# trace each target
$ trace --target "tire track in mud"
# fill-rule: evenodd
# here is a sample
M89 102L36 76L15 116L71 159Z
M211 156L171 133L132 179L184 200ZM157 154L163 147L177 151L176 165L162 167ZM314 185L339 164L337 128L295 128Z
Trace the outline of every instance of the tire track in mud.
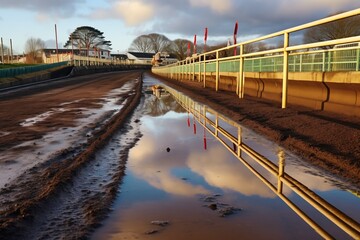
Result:
M63 239L77 239L86 238L91 231L106 215L117 192L119 184L124 174L126 160L129 149L136 143L140 136L136 126L140 124L136 120L136 113L131 118L131 122L126 122L138 104L141 98L142 78L137 81L134 93L129 95L123 108L106 123L103 127L98 129L81 148L72 148L63 150L55 158L29 170L19 179L15 185L8 186L0 191L0 239ZM116 137L109 139L117 132ZM120 126L124 126L121 130L117 130Z

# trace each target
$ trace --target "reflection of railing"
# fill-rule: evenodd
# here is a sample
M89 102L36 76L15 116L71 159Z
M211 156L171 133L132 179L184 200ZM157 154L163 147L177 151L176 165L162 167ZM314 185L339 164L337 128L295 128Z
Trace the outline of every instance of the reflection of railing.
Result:
M234 122L220 115L206 106L200 105L181 93L167 87L165 87L175 98L182 107L192 114L197 121L218 140L234 155L253 173L261 180L299 216L317 232L321 236L327 239L334 239L331 235L312 219L302 210L288 198L283 193L283 186L284 184L323 215L350 236L356 239L360 238L360 224L329 203L285 172L284 173L285 165L284 151L279 151L278 156L279 162L278 166L257 152L242 141L242 131L240 126ZM277 187L273 184L257 170L242 156L243 152L270 173L277 178ZM237 136L235 136L224 129L229 126L237 128ZM215 118L213 121L211 118Z

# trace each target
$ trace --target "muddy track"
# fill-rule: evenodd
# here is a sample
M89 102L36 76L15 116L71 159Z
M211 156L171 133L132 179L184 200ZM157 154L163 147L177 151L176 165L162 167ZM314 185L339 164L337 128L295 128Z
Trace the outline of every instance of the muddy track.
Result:
M78 188L72 188L76 182L76 178L84 168L91 167L95 173L97 168L102 167L101 162L96 163L96 154L105 144L113 141L118 144L107 151L112 151L119 146L119 140L110 139L120 126L126 126L126 121L139 103L141 96L142 80L138 80L133 94L128 96L122 109L103 125L98 128L81 147L65 149L49 160L32 168L19 177L15 184L10 184L1 190L0 195L1 206L0 211L0 239L27 239L31 236L37 239L56 239L66 236L67 239L80 239L86 237L92 229L98 225L100 219L104 218L108 211L112 201L117 192L119 182L124 174L125 164L128 151L136 142L140 136L138 132L132 133L133 139L121 141L128 141L115 157L116 161L103 168L108 169L103 173L111 179L99 179L97 185L101 187L101 192L82 188L80 183ZM74 195L84 195L84 199L76 197L77 201L80 205L67 203L68 209L62 209L58 211L69 215L65 222L54 217L52 222L48 222L44 216L45 209L53 210L62 206L61 200L67 201L68 197L61 197L62 195L71 194L67 191L80 191ZM64 231L54 236L53 229L61 227ZM131 131L132 127L128 124L122 131ZM77 208L81 208L82 214L76 214ZM73 231L75 223L79 225L77 231ZM93 184L94 179L89 181L88 186ZM40 226L44 222L50 224L46 226ZM46 228L40 231L41 227Z

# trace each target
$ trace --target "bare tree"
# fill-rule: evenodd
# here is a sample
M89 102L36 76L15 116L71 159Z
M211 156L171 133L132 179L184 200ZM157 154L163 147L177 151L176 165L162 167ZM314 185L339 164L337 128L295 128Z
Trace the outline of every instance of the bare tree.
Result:
M25 45L26 57L26 62L29 63L33 64L36 63L42 63L42 54L43 50L45 47L45 42L39 38L30 38L26 41Z
M177 59L179 60L183 60L187 57L188 45L189 43L191 47L192 50L193 43L191 41L184 39L177 39L173 41L172 49L171 52L176 55Z
M152 45L152 51L155 53L159 52L168 51L170 50L172 42L164 35L155 33L152 33L147 36L150 38Z
M85 53L87 57L90 49L100 50L111 50L111 45L112 45L110 41L105 40L104 33L100 31L99 30L89 26L83 26L76 28L70 35L68 40L65 44L64 47L73 47L78 49Z
M148 35L141 35L134 39L130 46L129 50L133 50L135 51L148 53L152 51L152 42Z
M355 36L360 35L360 15L351 17L331 22L310 28L305 31L303 39L304 43L310 43L324 41L337 39Z

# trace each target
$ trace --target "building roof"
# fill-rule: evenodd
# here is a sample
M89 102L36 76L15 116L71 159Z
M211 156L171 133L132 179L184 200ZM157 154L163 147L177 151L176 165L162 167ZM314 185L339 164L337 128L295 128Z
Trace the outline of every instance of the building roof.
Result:
M148 59L152 59L152 57L156 54L152 53L136 52L128 52L128 54L130 54L137 58Z
M73 53L77 53L80 51L77 49L57 49L59 50L55 49L51 49L47 48L49 49L44 49L42 50L46 53L52 54L56 54L57 50L59 54L63 54L70 53L73 51L75 52Z

